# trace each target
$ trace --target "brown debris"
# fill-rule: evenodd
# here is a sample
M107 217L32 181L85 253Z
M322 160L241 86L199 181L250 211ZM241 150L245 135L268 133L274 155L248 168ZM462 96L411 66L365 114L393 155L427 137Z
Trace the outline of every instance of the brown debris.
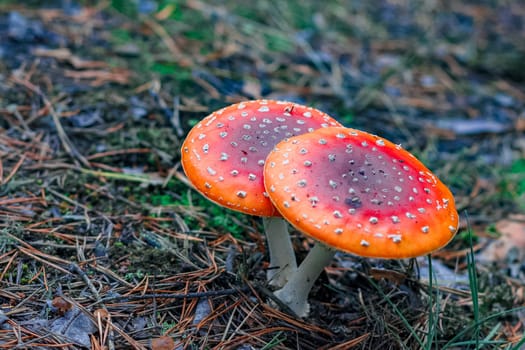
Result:
M481 254L481 259L485 261L503 263L507 262L507 259L515 259L519 261L525 261L525 215L521 215L517 214L501 220L496 223L495 228L497 232L500 236L491 242Z
M113 69L112 71L102 70L92 70L94 69L79 71L66 70L64 70L64 75L71 78L76 79L81 79L92 80L91 84L96 87L108 83L115 83L125 85L129 83L129 80L132 74L129 70L125 69Z
M79 69L107 68L107 63L102 61L90 61L82 59L72 54L72 53L68 48L54 49L37 48L33 51L36 56L57 58L56 59L70 63L74 68Z

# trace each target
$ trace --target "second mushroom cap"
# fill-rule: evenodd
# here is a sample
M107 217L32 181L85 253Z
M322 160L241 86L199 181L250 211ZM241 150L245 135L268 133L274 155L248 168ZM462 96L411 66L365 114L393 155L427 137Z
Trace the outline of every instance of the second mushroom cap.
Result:
M427 168L409 152L385 139L362 131L340 127L331 127L317 130L311 133L290 138L279 143L266 159L264 178L266 188L274 205L289 222L302 232L334 248L363 256L385 258L402 258L423 255L442 247L452 239L458 228L458 216L450 190Z

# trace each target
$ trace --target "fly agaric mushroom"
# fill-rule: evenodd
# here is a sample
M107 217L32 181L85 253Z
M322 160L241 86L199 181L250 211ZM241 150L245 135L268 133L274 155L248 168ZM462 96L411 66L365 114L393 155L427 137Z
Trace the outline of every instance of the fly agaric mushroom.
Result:
M319 110L290 102L267 100L255 100L234 104L212 113L192 128L182 146L182 166L188 178L199 192L212 201L222 206L251 215L262 216L267 239L270 258L270 267L267 276L272 285L282 286L286 280L286 276L297 268L294 251L291 244L286 224L268 198L264 188L263 177L263 169L266 157L276 144L283 139L310 132L322 127L341 126L338 122Z
M296 314L303 317L308 314L307 296L314 282L337 250L365 257L384 258L408 258L427 254L444 246L451 240L458 228L458 216L451 192L437 177L409 152L383 138L361 131L340 127L331 127L290 138L279 143L267 158L264 170L265 186L272 202L284 218L300 231L318 241L294 274L275 295L291 308Z

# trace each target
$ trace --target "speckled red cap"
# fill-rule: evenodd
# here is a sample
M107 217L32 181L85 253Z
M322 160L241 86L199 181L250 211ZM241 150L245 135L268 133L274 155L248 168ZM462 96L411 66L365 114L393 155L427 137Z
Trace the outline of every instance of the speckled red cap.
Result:
M264 171L265 186L273 203L285 219L305 234L334 248L361 256L383 258L404 258L424 255L444 246L452 239L458 228L458 216L451 192L437 177L409 152L385 139L362 131L340 127L331 127L317 130L311 133L290 138L279 143L267 158Z
M212 113L197 124L189 133L182 146L182 166L188 178L199 192L211 200L223 206L252 215L265 216L279 216L264 190L263 177L263 168L266 157L276 144L283 139L310 132L321 127L340 126L338 122L326 114L316 109L290 102L267 100L255 100L234 104Z

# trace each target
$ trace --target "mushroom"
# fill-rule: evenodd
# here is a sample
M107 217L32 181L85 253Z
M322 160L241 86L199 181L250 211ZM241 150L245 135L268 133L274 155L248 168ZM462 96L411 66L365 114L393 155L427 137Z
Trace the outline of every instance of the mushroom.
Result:
M314 282L337 250L365 257L384 258L407 258L428 254L444 246L452 239L458 228L458 216L451 192L437 177L409 152L383 138L358 130L341 127L329 127L281 141L267 157L264 172L264 183L271 200L282 216L300 231L318 241L294 274L275 295L291 308L299 316L307 316L309 307L306 299Z
M290 102L267 100L255 100L234 104L212 113L194 126L183 143L181 161L185 173L197 190L210 200L222 206L251 215L262 216L264 227L267 238L270 261L267 277L272 285L282 286L286 280L286 276L297 268L295 256L287 229L287 225L270 201L264 188L263 171L266 157L276 144L283 139L310 132L322 127L341 126L338 122L319 110Z

